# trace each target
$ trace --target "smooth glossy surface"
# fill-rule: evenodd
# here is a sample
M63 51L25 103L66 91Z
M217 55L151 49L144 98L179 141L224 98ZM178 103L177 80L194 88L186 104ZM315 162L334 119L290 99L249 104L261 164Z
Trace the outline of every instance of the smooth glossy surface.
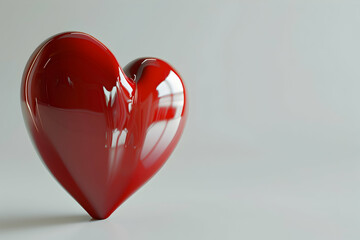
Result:
M151 58L137 59L130 63L122 70L112 53L100 42L88 34L76 32L70 32L57 35L47 40L38 47L30 58L24 72L21 89L21 99L23 115L31 137L41 157L54 176L61 184L81 205L95 219L105 219L123 202L158 171L170 155L177 143L183 130L187 112L185 88L181 78L171 66L162 60Z

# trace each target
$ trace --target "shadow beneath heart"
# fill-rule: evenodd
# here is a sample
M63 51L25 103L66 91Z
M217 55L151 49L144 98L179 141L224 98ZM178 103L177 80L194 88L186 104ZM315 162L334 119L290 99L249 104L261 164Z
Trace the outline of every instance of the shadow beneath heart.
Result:
M21 230L31 229L45 227L56 226L74 223L88 222L92 219L87 215L72 215L66 216L28 216L24 217L20 216L9 216L5 218L0 217L0 232L7 232Z

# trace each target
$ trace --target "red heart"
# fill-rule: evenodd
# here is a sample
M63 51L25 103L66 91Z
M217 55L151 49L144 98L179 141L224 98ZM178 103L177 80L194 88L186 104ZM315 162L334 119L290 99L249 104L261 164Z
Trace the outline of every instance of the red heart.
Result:
M112 53L99 41L88 34L77 32L67 32L52 37L40 45L31 56L25 69L21 89L21 101L23 114L28 130L41 157L51 172L60 183L94 219L105 219L133 193L156 173L168 158L178 142L184 127L187 113L186 95L184 85L180 77L172 67L164 61L153 58L145 58L134 60L122 70Z

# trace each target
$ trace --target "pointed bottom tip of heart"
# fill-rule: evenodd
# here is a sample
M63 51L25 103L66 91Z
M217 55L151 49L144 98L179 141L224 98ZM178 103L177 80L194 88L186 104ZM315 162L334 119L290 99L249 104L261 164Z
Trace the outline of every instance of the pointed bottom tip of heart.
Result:
M108 219L106 218L108 217L104 218L96 218L92 217L92 220L91 218L90 222L94 222L104 220Z
M107 219L110 215L106 216L96 216L98 215L94 216L90 215L92 217L91 221L98 221Z
M91 221L95 221L104 220L108 218L112 213L111 211L110 213L102 214L88 214L92 217Z
M97 206L91 206L89 205L82 208L90 215L91 219L92 217L91 221L104 220L110 217L117 208L117 206L115 205L111 207Z

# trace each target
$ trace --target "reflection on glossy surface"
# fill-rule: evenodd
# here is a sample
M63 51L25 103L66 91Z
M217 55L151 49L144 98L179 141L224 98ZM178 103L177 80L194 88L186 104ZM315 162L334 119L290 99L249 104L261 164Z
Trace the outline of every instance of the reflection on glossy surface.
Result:
M47 40L37 48L30 58L24 72L21 90L21 99L24 118L30 134L39 153L51 172L64 187L84 208L91 216L97 219L107 218L113 211L135 191L156 173L170 155L178 141L183 130L186 116L186 95L182 80L172 67L162 60L151 58L138 59L128 64L123 71L110 51L99 41L87 34L71 32L57 35Z

